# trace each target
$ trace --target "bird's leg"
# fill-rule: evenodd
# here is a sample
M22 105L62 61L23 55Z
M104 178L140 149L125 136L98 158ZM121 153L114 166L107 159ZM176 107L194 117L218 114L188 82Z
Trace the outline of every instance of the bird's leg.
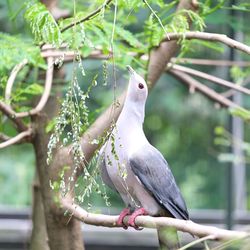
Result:
M128 225L136 229L137 230L141 230L144 228L140 228L135 224L135 220L137 216L144 215L148 215L147 211L143 208L138 208L140 209L135 210L130 217L128 223Z
M125 229L129 228L127 226L127 225L124 224L123 220L126 216L131 214L130 209L128 208L126 208L122 210L118 218L117 223L118 226L121 226Z

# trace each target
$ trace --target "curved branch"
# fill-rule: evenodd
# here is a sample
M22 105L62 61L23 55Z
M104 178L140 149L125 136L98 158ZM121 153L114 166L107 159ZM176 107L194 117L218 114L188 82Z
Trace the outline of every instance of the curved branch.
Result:
M52 57L48 57L47 60L47 64L48 64L46 73L46 77L44 91L41 98L39 102L35 108L30 110L30 111L25 112L15 113L15 115L18 119L19 118L25 117L30 115L34 115L38 113L43 109L47 102L51 91L52 84L53 78L54 62Z
M196 245L205 241L210 240L215 240L215 236L213 235L209 235L205 236L189 243L177 250L184 250Z
M17 127L19 131L23 131L27 130L27 126L24 124L22 120L16 117L16 114L9 105L0 100L0 109L8 118L14 122Z
M15 136L16 137L11 138L8 140L4 142L0 143L0 149L4 148L11 145L19 143L28 141L32 134L32 129L28 129L28 130L22 132Z
M12 89L14 82L15 79L18 73L28 62L27 58L26 60L25 58L23 61L15 66L11 72L10 77L9 77L6 85L5 94L5 99L6 103L8 103L10 98Z
M222 229L212 226L205 226L195 223L190 220L188 221L166 217L137 216L136 223L139 227L152 228L165 227L163 226L174 227L179 231L186 232L199 237L211 236L216 240L227 240L237 238L245 238L250 236L248 232L233 231ZM85 210L76 204L70 204L64 200L61 207L67 214L70 213L70 215L87 224L98 226L113 227L119 227L116 222L117 222L118 216L114 216L99 214L90 213ZM126 225L128 221L128 215L124 220Z
M233 83L222 79L206 73L196 70L182 66L174 64L175 65L170 64L170 68L175 69L182 72L186 73L203 78L204 79L208 80L223 86L228 87L237 91L241 92L245 94L250 95L250 90L241 86L242 85L237 85Z
M103 4L94 11L87 16L83 18L76 22L71 23L63 28L62 27L61 32L64 32L75 25L77 25L83 22L87 21L91 19L95 16L100 12L101 12L102 9L109 5L112 1L113 0L106 0Z
M242 108L230 100L226 98L220 94L211 89L205 85L204 85L187 74L174 69L171 69L167 71L179 79L184 83L188 85L189 87L194 89L194 90L198 89L197 90L211 99L215 101L228 108L238 108L236 109Z
M232 48L237 49L248 54L250 54L250 47L233 39L230 38L223 34L212 33L193 31L189 31L191 32L181 33L168 33L168 37L164 38L163 42L167 42L170 40L168 39L169 37L171 42L171 40L188 39L197 39L201 40L214 41L222 43Z

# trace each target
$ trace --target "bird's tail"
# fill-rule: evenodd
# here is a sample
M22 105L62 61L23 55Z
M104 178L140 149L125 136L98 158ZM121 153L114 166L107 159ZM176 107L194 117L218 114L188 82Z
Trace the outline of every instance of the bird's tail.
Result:
M179 240L178 238L177 231L175 228L167 227L161 227L157 229L158 238L159 244L159 249L162 250L175 250L180 248Z

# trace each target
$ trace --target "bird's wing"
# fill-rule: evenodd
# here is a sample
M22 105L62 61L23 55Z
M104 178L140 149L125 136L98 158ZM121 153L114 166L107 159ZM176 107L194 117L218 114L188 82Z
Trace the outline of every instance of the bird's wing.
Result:
M112 181L109 176L108 172L107 171L105 160L105 144L102 149L101 149L99 154L98 163L97 163L100 169L101 173L101 177L104 183L112 189L116 191L117 191Z
M139 151L130 157L129 162L132 170L146 188L155 198L173 217L188 220L189 218L185 202L176 183L172 173L168 166L168 164L159 151L155 148L149 144Z

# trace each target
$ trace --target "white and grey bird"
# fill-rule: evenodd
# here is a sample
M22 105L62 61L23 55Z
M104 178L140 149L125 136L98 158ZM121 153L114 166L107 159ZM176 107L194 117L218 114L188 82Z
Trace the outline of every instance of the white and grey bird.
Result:
M100 165L102 178L105 184L119 193L127 207L120 214L117 224L126 228L126 226L123 222L124 217L131 214L128 224L136 229L135 218L139 215L168 216L180 219L188 220L189 218L185 202L182 196L167 162L159 151L148 142L143 130L143 125L145 113L145 105L148 93L147 85L144 79L139 75L129 66L130 78L126 98L122 111L118 119L108 140L100 151Z

